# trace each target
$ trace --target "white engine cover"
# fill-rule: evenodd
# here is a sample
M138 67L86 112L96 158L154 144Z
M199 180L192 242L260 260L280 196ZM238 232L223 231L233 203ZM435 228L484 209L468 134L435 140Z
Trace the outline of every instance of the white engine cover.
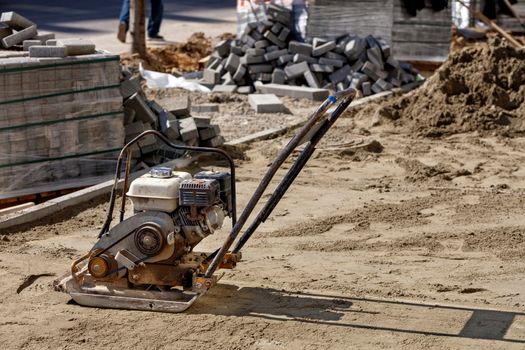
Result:
M159 177L155 176L150 173L145 174L133 181L130 186L127 196L131 199L135 211L158 211L170 213L174 211L179 206L179 188L182 181L192 179L191 174L184 172L172 172L172 177Z

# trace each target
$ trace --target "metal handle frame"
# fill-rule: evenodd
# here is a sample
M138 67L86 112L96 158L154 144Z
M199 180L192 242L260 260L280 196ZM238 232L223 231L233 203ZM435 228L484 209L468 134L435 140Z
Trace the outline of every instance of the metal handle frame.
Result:
M231 177L232 207L232 226L235 226L237 222L236 207L236 194L235 165L233 160L224 150L216 148L181 145L176 145L170 142L168 138L161 133L155 130L147 130L136 137L124 146L121 151L117 160L117 165L110 199L108 212L104 223L99 233L99 238L109 231L110 226L113 219L113 215L119 182L121 178L123 156L126 156L126 165L122 198L122 203L120 211L120 221L123 221L125 212L125 203L127 188L129 184L129 178L131 158L131 147L147 135L152 135L161 140L167 146L174 149L188 151L207 153L214 153L219 154L225 158L229 164Z

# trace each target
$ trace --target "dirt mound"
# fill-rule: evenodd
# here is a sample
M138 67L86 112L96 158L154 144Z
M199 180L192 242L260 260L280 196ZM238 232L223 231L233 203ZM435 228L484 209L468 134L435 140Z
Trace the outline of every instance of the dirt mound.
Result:
M504 135L508 135L525 132L525 51L513 49L498 39L492 39L487 47L474 47L452 54L449 58L422 87L393 101L380 106L376 113L381 117L393 120L396 125L406 128L410 132L422 136L436 137L464 132L479 131L483 133L489 131Z
M125 54L121 55L121 63L127 66L132 70L138 70L139 62L142 62L146 69L169 73L197 71L204 68L204 64L199 61L212 53L212 39L205 36L203 32L198 32L191 35L186 42L172 44L161 47L148 48L148 58L145 60L140 59L137 55Z

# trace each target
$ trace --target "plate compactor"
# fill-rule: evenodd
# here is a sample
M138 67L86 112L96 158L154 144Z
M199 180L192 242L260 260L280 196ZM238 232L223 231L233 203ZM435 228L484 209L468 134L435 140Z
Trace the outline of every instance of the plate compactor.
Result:
M175 145L160 133L152 130L143 133L124 146L119 156L106 220L99 234L98 240L90 251L72 264L71 272L58 283L57 288L70 294L74 301L85 306L172 312L181 312L187 309L223 276L215 272L219 269L233 269L241 259L241 249L261 223L265 221L312 155L318 142L350 104L356 93L354 89L349 89L329 97L320 105L272 163L238 219L236 214L235 168L232 158L222 149ZM175 172L170 168L154 168L148 173L137 178L129 184L131 147L147 135L154 135L169 147L177 150L214 153L222 156L229 162L230 172L203 171L194 175L184 172ZM252 223L243 233L232 250L230 249L275 174L296 148L304 145L290 168ZM220 229L226 216L231 218L233 227L222 246L213 253L196 252L192 249L203 239ZM124 187L120 209L120 222L110 228L122 172ZM130 198L133 204L134 214L124 220L126 196Z

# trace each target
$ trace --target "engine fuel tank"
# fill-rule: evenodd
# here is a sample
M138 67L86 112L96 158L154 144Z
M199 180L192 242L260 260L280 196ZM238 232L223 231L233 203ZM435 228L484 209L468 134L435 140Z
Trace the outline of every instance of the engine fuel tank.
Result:
M179 202L179 192L180 184L185 180L189 180L193 177L189 173L183 172L173 172L168 168L155 168L148 173L134 180L131 184L127 195L133 203L134 211L159 211L169 213L173 212L178 206Z

